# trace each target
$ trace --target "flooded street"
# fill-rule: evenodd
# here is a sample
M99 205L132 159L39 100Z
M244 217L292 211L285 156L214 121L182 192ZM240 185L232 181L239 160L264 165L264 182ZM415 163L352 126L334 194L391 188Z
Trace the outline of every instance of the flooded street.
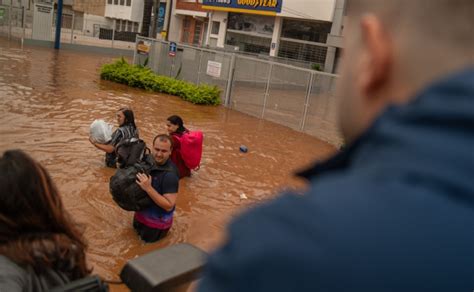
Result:
M322 159L334 151L333 147L315 138L267 121L260 120L222 107L197 106L172 96L154 94L99 80L99 66L115 59L109 56L70 51L59 51L38 47L21 47L16 43L0 38L0 151L17 148L25 150L38 160L49 170L61 193L66 207L78 223L82 225L89 244L88 261L94 268L94 272L108 279L118 279L117 275L127 260L155 249L180 242L189 242L209 251L223 239L226 224L233 215L254 204L274 197L275 191L284 186L302 186L292 176L293 171L306 165L316 159ZM165 121L168 116L175 114L182 116L188 129L201 129L205 134L203 158L200 170L191 177L181 180L174 223L169 235L159 243L145 244L139 240L131 225L133 213L122 210L113 201L108 189L109 178L115 171L104 166L104 154L92 146L88 140L89 126L94 119L102 118L115 124L114 112L125 105L133 109L140 135L149 145L156 134L165 133ZM249 152L245 154L238 152L241 144L248 146ZM246 193L247 201L240 198L242 193Z

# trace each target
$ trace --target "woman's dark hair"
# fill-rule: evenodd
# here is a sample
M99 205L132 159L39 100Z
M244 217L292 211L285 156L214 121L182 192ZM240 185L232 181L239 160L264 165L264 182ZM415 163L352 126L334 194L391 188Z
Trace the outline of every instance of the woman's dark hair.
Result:
M19 265L25 267L30 266L39 274L47 268L64 273L71 280L82 278L91 272L86 265L85 252L87 245L81 233L75 226L69 215L64 208L57 189L46 169L21 150L9 150L4 153L0 160L0 255L7 257Z
M174 125L176 125L178 126L178 130L177 128L176 132L181 134L187 130L184 126L184 123L181 117L176 115L173 115L169 117L168 116L167 120Z
M124 121L123 125L120 126L132 125L134 129L136 127L134 119L134 114L132 110L128 108L122 108L118 111L121 111L124 115L125 118Z

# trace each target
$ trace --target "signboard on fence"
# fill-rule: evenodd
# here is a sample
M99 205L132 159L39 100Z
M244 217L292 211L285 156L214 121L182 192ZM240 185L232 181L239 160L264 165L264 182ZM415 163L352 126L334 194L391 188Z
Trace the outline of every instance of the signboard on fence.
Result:
M39 40L52 41L52 36L53 16L54 10L52 4L41 3L35 3L34 10L33 18L33 22L32 39Z
M175 42L171 42L169 48L169 55L170 57L174 57L176 56L177 48L177 44Z
M217 78L221 76L222 63L217 62L213 61L208 61L207 70L206 69L206 74Z
M150 49L151 45L151 41L143 40L139 40L137 44L137 48L136 49L138 54L139 54L143 55L148 56Z

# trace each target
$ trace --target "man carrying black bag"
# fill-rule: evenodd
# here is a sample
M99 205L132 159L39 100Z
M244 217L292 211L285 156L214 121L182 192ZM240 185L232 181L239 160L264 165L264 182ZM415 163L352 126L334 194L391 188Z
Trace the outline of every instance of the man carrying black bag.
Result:
M166 135L159 135L154 138L151 154L147 154L144 149L142 155L144 157L138 160L133 164L128 164L123 168L119 168L115 174L111 177L109 187L114 201L123 209L129 211L136 211L133 225L142 239L147 242L153 242L158 240L166 235L172 224L176 198L178 190L178 183L179 175L176 167L169 158L172 150L172 141L170 137Z
M153 202L150 206L141 210L136 212L134 216L133 225L142 240L146 242L155 242L162 238L167 234L173 223L173 217L179 184L179 177L177 167L169 160L172 150L172 139L167 135L158 135L153 139L152 156L156 165L151 169L150 174L142 173L137 174L136 182L142 190L146 192Z

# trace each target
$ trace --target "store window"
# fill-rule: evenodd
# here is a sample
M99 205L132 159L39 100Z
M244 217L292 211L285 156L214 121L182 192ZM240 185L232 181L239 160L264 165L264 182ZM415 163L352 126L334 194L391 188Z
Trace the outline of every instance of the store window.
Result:
M211 34L217 35L219 34L220 26L220 22L216 21L213 21L212 24Z
M243 34L231 32L228 31L226 35L226 45L237 47L239 51L250 53L259 54L264 54L268 55L270 51L271 42L271 38L266 38Z
M281 37L301 40L313 42L326 43L327 37L331 30L331 23L327 22L310 21L306 21L289 19L284 19L282 29Z
M273 35L274 24L275 18L268 16L253 15L237 13L229 13L228 18L228 25L227 29L229 30L246 32L250 32L263 35Z
M131 6L131 0L126 0L126 6Z

